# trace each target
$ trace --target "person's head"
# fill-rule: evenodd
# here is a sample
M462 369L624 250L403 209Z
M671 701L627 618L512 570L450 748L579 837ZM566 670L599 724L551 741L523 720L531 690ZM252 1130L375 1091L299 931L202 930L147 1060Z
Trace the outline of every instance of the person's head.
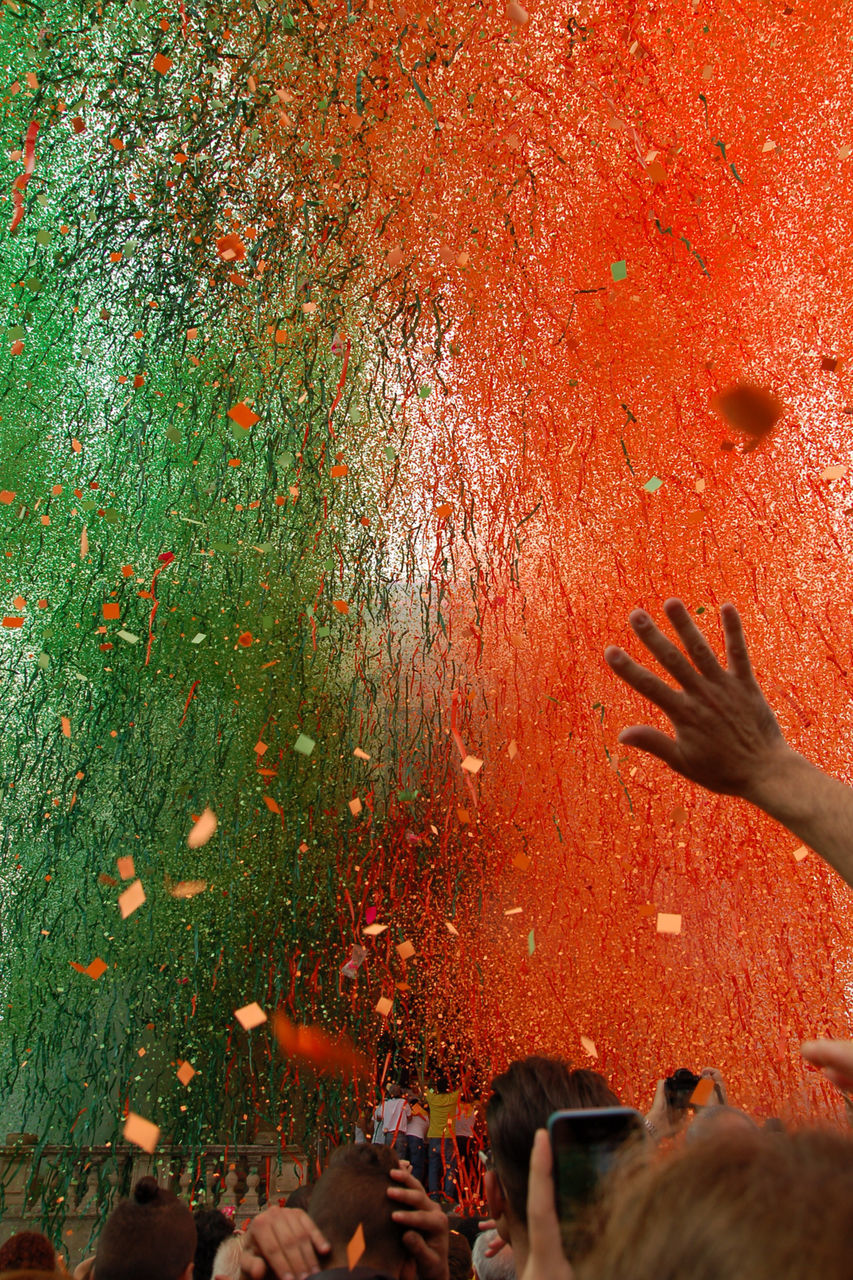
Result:
M473 1247L473 1267L475 1280L516 1280L515 1262L511 1245L505 1244L499 1252L490 1257L486 1256L488 1248L498 1237L497 1231L492 1230L480 1233Z
M512 1063L506 1072L494 1078L486 1111L486 1120L492 1167L485 1175L485 1190L490 1210L502 1237L513 1245L519 1267L523 1271L522 1251L526 1254L527 1195L530 1157L536 1130L545 1127L551 1114L557 1110L618 1106L619 1100L600 1074L586 1069L572 1069L562 1060L537 1055Z
M213 1260L219 1247L224 1240L234 1234L235 1228L232 1220L217 1209L197 1209L193 1215L197 1233L197 1241L194 1260L193 1280L211 1280Z
M853 1141L839 1134L812 1130L789 1134L768 1133L741 1125L716 1137L688 1144L666 1159L618 1168L606 1184L600 1210L601 1228L585 1258L575 1265L577 1280L762 1280L848 1280L853 1256Z
M299 1186L288 1195L285 1206L289 1209L299 1209L307 1212L310 1204L313 1188L313 1184L305 1183Z
M56 1257L54 1248L46 1236L39 1232L23 1231L10 1236L0 1248L0 1273L21 1270L51 1272L55 1269Z
M402 1089L399 1084L392 1082L387 1087L386 1093L388 1099L398 1099L402 1097Z
M309 1209L310 1217L324 1234L332 1249L325 1263L326 1267L348 1266L347 1247L361 1225L364 1236L365 1250L357 1265L368 1266L404 1280L415 1280L414 1264L403 1243L403 1229L391 1218L396 1204L386 1194L392 1183L390 1171L400 1165L393 1148L368 1144L354 1144L338 1148L325 1171L314 1186Z
M724 1134L746 1131L753 1132L758 1130L758 1125L746 1112L734 1107L725 1105L700 1108L685 1133L685 1141L689 1144L716 1138Z
M212 1267L212 1280L240 1280L243 1248L243 1235L232 1234L221 1242L214 1257Z
M66 1280L67 1272L54 1270L46 1271L27 1268L10 1270L4 1269L0 1274L3 1280Z
M463 1234L451 1227L448 1243L448 1262L449 1280L472 1280L473 1271L471 1246Z
M120 1202L107 1220L101 1232L95 1257L94 1280L148 1280L155 1275L160 1280L190 1280L197 1241L197 1231L191 1210L169 1190L159 1186L153 1177L147 1176L138 1181L131 1197Z
M427 1082L430 1088L436 1093L440 1095L444 1095L451 1092L451 1081L447 1070L442 1064L434 1063L427 1077Z

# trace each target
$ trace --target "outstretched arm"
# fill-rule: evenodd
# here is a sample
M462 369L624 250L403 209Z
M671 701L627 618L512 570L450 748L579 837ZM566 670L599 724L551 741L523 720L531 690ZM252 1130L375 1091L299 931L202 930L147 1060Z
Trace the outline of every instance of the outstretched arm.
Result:
M853 887L853 789L824 773L787 745L775 717L753 674L740 618L733 604L722 606L727 665L722 666L680 599L667 600L663 608L687 653L669 640L644 610L635 610L628 619L635 634L680 688L672 687L621 649L610 645L604 655L613 672L667 715L675 731L674 738L645 724L623 729L618 741L657 756L676 772L713 792L740 796L764 810L816 851Z

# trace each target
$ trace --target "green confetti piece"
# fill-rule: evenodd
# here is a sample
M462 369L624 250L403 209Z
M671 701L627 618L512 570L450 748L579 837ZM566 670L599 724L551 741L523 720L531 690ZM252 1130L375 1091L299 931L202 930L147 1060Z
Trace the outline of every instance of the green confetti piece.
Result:
M663 480L656 476L652 476L643 486L644 490L649 493L654 493L664 484Z
M198 632L193 638L190 643L194 645L197 645L203 642L206 638L206 633Z
M611 264L611 272L614 282L618 282L624 280L627 276L627 264L626 260L621 260Z
M304 734L300 733L297 738L294 744L294 750L298 753L305 756L310 756L315 748L316 744L315 740Z
M138 636L126 630L122 629L118 631L118 636L126 642L130 644L135 645L138 641Z
M535 942L534 929L531 929L528 936L528 954L533 956L535 949Z

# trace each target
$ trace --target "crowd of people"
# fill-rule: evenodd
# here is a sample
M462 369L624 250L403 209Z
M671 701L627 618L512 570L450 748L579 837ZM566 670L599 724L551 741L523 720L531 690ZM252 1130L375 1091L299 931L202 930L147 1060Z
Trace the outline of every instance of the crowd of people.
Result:
M567 1212L554 1184L562 1175L547 1127L554 1114L567 1111L592 1117L621 1105L604 1076L554 1058L534 1056L514 1062L482 1089L462 1075L456 1088L440 1069L422 1083L390 1081L376 1110L362 1118L354 1143L339 1146L315 1184L255 1216L242 1232L219 1210L192 1211L169 1190L144 1177L107 1218L93 1256L73 1272L81 1280L302 1280L322 1272L330 1280L712 1280L846 1280L853 1275L853 1139L832 1128L787 1128L777 1121L762 1125L729 1103L723 1078L708 1067L686 1087L675 1077L660 1082L651 1110L605 1168L591 1192ZM632 629L678 686L674 688L620 649L609 647L604 656L614 672L669 717L675 736L642 724L622 731L621 741L657 756L677 772L712 791L739 796L771 814L812 847L853 887L853 790L824 774L788 746L752 672L740 619L732 605L722 607L727 661L722 665L680 601L664 606L683 648L670 641L643 610L631 614ZM23 1232L0 1246L0 1277L67 1275L46 1238ZM803 1058L845 1094L853 1092L853 1042L820 1040L802 1045Z

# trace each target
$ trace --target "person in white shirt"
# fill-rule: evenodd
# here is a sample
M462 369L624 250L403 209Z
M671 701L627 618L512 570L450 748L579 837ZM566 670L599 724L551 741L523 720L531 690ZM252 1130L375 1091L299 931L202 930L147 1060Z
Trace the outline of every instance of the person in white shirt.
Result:
M407 1123L411 1108L399 1085L393 1083L388 1085L385 1100L381 1107L381 1117L385 1145L394 1147L400 1159L406 1159L407 1143Z
M427 1152L426 1136L429 1124L429 1114L424 1100L417 1090L410 1090L407 1097L410 1108L406 1126L406 1158L411 1165L413 1175L425 1188L427 1168L426 1164Z

